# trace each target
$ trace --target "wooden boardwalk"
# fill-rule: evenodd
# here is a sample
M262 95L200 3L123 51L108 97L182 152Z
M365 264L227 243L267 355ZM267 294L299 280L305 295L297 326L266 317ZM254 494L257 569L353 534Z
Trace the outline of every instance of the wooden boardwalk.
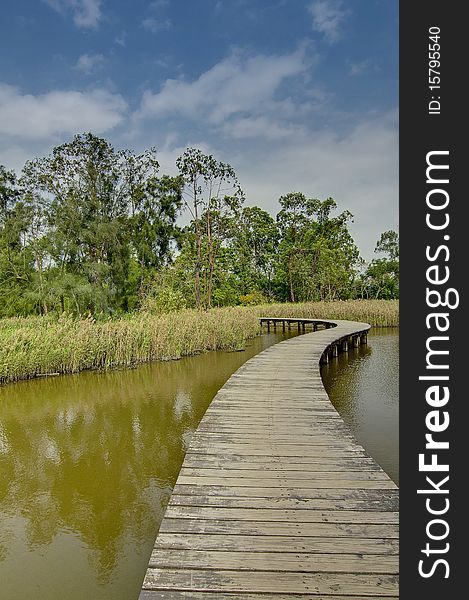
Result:
M193 437L160 528L139 600L221 599L256 600L262 599L362 600L373 598L398 598L398 490L391 480L357 442L333 407L323 387L319 369L320 360L364 335L369 328L368 324L334 320L334 327L299 336L272 346L248 361L231 377L215 397Z

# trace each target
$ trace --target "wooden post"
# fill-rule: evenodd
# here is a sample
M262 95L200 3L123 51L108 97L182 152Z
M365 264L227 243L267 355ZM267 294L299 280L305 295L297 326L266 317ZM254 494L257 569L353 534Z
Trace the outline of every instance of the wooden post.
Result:
M338 344L333 344L332 349L332 355L335 357L339 356L338 355Z
M300 321L298 321L297 324L298 328L298 332L300 332Z
M305 332L306 324L305 322L302 322L302 330L303 334Z
M366 345L367 343L367 333L362 333L360 337L360 341L362 345Z
M315 321L313 324L313 331L317 331L317 324Z
M288 329L290 332L291 328L291 321L288 321Z
M343 340L342 343L342 351L344 352L348 352L348 344L347 340Z
M352 339L353 339L353 345L355 348L359 346L359 338L356 334Z
M282 321L282 329L285 334L285 321Z
M273 324L274 330L275 332L277 328L277 321L273 320Z
M270 320L267 320L267 329L270 334Z
M326 349L324 352L322 357L323 359L324 364L328 364L329 360L329 349Z

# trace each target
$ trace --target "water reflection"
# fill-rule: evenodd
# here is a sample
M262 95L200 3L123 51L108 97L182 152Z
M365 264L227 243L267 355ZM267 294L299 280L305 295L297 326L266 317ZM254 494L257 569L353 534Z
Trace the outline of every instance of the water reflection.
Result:
M399 371L399 333L397 328L373 328L369 334L368 345L353 349L347 354L342 354L330 362L322 371L324 384L334 405L359 441L395 482L399 481L398 425L399 415L399 391L398 387Z
M96 600L137 598L156 533L191 436L211 399L224 382L245 360L281 338L281 334L269 334L253 341L244 353L211 353L175 362L148 364L133 370L83 374L25 382L0 388L0 596L9 600L32 598L36 600Z

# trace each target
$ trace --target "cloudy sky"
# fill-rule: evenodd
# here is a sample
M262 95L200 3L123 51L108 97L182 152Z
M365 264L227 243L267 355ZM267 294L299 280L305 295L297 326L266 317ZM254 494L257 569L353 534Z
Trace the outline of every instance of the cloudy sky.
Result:
M351 229L365 259L372 259L375 242L383 230L397 229L398 213L398 81L397 77L398 27L398 0L2 0L2 34L0 66L0 164L19 171L27 158L43 155L78 132L91 131L108 139L117 147L127 147L139 151L155 145L164 172L175 172L174 160L188 146L197 146L235 167L249 204L256 204L276 214L280 195L300 190L310 197L335 197L341 210L349 209L356 219Z

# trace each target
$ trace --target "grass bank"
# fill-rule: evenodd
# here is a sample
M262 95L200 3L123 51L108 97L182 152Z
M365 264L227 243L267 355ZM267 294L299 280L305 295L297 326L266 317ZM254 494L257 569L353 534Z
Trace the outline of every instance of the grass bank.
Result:
M205 312L186 310L162 315L136 314L118 320L96 321L92 318L76 319L69 316L14 318L0 320L0 383L4 383L56 373L71 373L91 369L107 369L119 367L129 367L152 360L168 360L216 349L241 349L247 340L259 334L259 316L300 316L310 318L334 318L364 321L376 326L398 326L398 301L350 301L348 302L292 304L274 304L261 306L220 308Z

